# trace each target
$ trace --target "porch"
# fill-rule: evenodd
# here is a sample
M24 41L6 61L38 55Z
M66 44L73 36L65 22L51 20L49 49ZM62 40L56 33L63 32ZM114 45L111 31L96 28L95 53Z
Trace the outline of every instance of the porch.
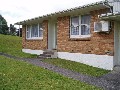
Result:
M103 20L111 21L114 22L114 55L113 59L114 57L113 62L113 66L120 66L120 12L115 12L117 13L109 13L101 15L100 18Z

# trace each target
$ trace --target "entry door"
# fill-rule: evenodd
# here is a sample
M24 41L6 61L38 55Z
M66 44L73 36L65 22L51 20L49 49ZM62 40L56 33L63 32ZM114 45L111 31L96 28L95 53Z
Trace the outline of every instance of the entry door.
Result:
M55 23L55 44L54 42L55 46L55 49L57 49L57 23Z
M48 30L48 49L51 50L58 48L57 47L57 29L56 31L57 27L56 29L57 25L56 27L56 21L52 20L49 21Z

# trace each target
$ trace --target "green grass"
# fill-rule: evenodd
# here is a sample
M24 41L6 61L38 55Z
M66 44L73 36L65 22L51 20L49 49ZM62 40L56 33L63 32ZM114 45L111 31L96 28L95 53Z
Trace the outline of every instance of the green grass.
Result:
M94 86L79 82L79 81L68 78L61 75L45 69L35 66L26 62L16 60L7 58L2 56L0 56L0 90L99 90L101 89Z
M87 65L76 62L71 61L62 59L46 59L42 61L53 64L57 66L64 67L62 68L70 69L70 70L85 74L92 76L96 76L97 77L105 74L109 72L110 72L110 71L98 68L97 68Z
M27 54L22 52L22 38L15 36L8 35L4 35L0 34L0 52L6 53L14 56L21 57L35 57L36 55Z

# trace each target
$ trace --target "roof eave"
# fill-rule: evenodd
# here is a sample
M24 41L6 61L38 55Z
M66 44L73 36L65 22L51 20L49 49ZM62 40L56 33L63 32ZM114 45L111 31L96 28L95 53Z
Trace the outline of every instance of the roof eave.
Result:
M85 12L86 10L90 11L98 9L102 8L101 9L105 8L109 8L105 6L107 5L104 5L105 1L104 2L102 1L100 2L98 2L86 5L78 7L65 10L53 13L45 15L30 19L15 23L17 25L24 25L30 23L28 22L33 22L38 21L47 20L52 17L58 17L63 15L66 14L66 15L72 13L70 12L74 12L80 10L82 10L79 12Z
M101 14L100 18L101 20L114 21L120 21L120 13L116 14L112 13L113 14L108 15L110 14L107 14L103 16Z

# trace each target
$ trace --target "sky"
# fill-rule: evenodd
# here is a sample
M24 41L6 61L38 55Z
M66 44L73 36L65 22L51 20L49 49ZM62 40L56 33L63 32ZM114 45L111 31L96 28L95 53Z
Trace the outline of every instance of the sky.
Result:
M8 24L8 26L11 24L13 24L17 22L29 19L40 16L48 14L55 12L64 10L80 6L96 2L101 1L102 0L0 0L0 13L6 20Z

